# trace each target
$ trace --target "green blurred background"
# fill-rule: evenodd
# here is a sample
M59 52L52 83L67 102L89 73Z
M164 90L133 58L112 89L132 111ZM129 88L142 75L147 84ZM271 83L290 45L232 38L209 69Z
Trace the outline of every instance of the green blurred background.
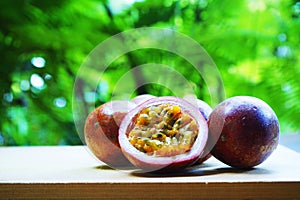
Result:
M78 70L90 51L104 40L116 34L129 29L141 27L161 27L170 28L185 34L194 39L202 45L214 60L221 74L227 97L238 95L250 95L263 99L274 109L280 121L282 134L297 134L300 130L300 81L300 2L293 0L137 0L42 0L0 0L0 51L1 55L0 66L0 146L21 145L73 145L82 144L75 127L72 114L72 99L73 85ZM167 52L147 49L129 53L114 61L105 74L106 81L99 84L100 92L82 94L87 102L99 104L110 100L113 88L120 76L137 65L151 62L167 64L171 63L179 71L186 74L184 60ZM154 84L137 89L136 94L148 93L156 95L170 95L170 90ZM197 76L189 76L190 81L195 85L197 97L204 100L209 99L203 80Z

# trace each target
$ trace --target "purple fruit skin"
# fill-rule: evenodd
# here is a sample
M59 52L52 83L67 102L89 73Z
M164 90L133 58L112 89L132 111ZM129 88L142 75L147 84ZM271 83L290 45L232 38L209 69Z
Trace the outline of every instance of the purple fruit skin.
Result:
M91 151L97 158L111 167L121 169L126 167L133 166L131 164L122 153L118 139L118 134L119 126L124 117L130 109L134 108L135 104L125 101L111 101L100 106L93 110L88 116L86 120L84 131L85 139L87 145Z
M209 143L216 143L211 152L214 157L226 164L236 168L251 168L264 162L272 153L278 145L279 137L279 122L277 117L273 110L263 101L255 97L243 96L237 96L228 99L219 104L213 111L210 116L208 121L209 131Z
M212 108L205 102L199 99L196 100L196 101L198 109L205 119L207 121L212 111ZM203 163L210 158L211 158L211 156L210 152L211 148L208 146L207 146L204 151L203 155L199 158L199 161L198 159L196 163L195 161L195 165L198 165Z

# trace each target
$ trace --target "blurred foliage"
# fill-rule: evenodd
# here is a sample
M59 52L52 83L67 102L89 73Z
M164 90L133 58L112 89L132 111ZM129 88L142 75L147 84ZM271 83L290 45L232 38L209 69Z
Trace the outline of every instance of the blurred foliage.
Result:
M214 0L138 0L134 1L108 0L89 0L85 1L71 0L2 0L0 4L0 52L1 56L0 67L0 96L1 100L0 115L0 145L50 145L81 144L75 128L72 116L72 90L77 71L91 50L100 43L111 36L126 30L139 27L167 27L188 35L202 45L212 57L221 73L227 97L238 95L252 95L265 100L276 112L280 120L282 133L299 132L300 110L300 85L298 81L300 74L300 2L289 0L234 0L230 1ZM116 80L130 69L140 64L153 62L183 66L187 65L184 60L167 52L144 49L129 54L114 61L105 75L107 82L101 83L101 92L97 97L98 105L109 100ZM186 67L177 67L196 87L198 98L206 100L209 98L201 77L191 75ZM156 95L168 95L171 91L158 85L152 84L137 89L136 94L149 93Z

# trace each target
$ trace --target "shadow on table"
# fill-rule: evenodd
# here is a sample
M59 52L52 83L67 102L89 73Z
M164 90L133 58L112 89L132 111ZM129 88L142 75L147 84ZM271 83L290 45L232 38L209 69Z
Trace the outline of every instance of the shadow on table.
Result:
M131 166L122 166L114 168L115 167L111 167L107 165L97 165L99 166L95 166L94 169L99 170L132 170L136 169L135 167Z
M97 165L99 166L95 166L94 169L99 170L115 170L115 169L107 165Z
M209 166L205 164L200 165L202 166L195 166L176 172L167 173L151 172L147 172L139 170L134 170L136 171L131 172L131 175L139 177L178 177L199 176L207 176L221 174L225 173L238 174L243 173L260 175L265 174L271 174L272 172L273 171L262 168L257 168L259 167L248 169L238 169L230 167L226 167L216 168Z
M146 172L132 167L114 168L107 165L99 165L94 167L94 169L99 170L125 170L125 171L129 170L130 175L138 177L178 177L199 176L205 176L221 174L229 173L234 174L239 174L241 173L261 175L266 174L270 174L273 172L270 170L266 169L257 167L249 169L238 169L230 167L222 166L222 167L211 164L203 163L203 164L190 167L179 171L165 173L167 172Z

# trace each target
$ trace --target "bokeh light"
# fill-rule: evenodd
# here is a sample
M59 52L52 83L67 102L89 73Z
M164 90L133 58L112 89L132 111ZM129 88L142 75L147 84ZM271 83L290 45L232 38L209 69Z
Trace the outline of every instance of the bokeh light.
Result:
M62 108L66 106L67 104L67 102L65 98L63 97L57 97L59 98L55 98L54 101L54 105L59 108Z
M31 63L34 67L38 68L42 68L45 67L46 61L43 57L34 57L31 59Z
M5 101L11 103L13 100L13 94L10 92L6 93L4 93L3 98Z
M40 89L40 90L45 88L45 83L43 79L40 75L33 73L35 74L32 74L30 78L30 82L32 86L38 89Z
M27 80L21 80L20 83L20 89L23 91L28 91L30 88L30 82Z

